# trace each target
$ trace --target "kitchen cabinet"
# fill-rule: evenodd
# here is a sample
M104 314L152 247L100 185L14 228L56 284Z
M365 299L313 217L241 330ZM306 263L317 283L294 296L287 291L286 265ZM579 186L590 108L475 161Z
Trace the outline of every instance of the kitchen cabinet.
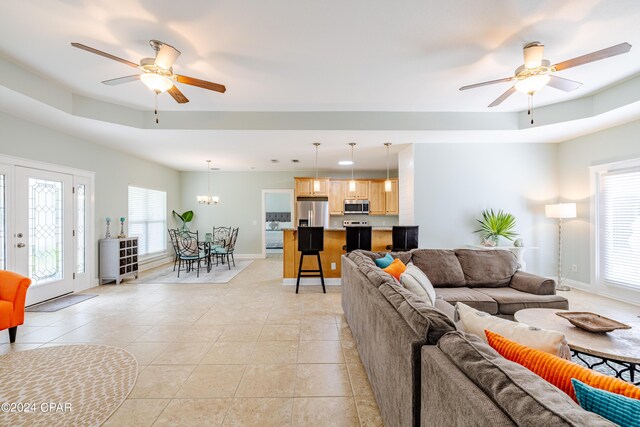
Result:
M314 178L295 178L295 184L296 196L310 197L315 196L328 196L329 179L325 178L319 178L320 186L319 191L314 191L313 184Z
M370 181L369 195L370 195L369 199L370 203L369 207L370 211L370 215L386 215L386 194L384 190L384 181Z
M345 199L354 200L369 200L369 187L370 181L366 180L355 180L356 186L355 191L349 191L349 181L346 182Z
M338 180L331 180L329 186L329 211L330 215L344 215L344 204L346 185L346 181Z
M399 215L399 185L397 179L391 179L391 191L385 193L385 215Z

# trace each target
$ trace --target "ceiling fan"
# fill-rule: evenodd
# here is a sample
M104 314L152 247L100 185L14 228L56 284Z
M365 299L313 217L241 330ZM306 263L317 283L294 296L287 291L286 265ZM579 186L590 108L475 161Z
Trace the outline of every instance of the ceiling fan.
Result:
M140 70L143 73L103 81L104 84L113 86L139 80L143 82L147 87L158 94L167 91L175 101L181 104L189 102L185 95L175 86L175 82L186 84L222 93L227 89L223 85L186 76L174 74L172 66L181 53L177 49L170 45L157 40L150 40L149 44L155 50L155 58L142 58L139 65L130 61L79 43L71 43L72 46L119 62Z
M597 61L628 52L632 46L628 43L622 43L597 51L551 65L550 61L543 59L544 45L537 41L526 44L523 48L524 63L515 70L514 76L460 87L461 91L494 84L511 82L515 83L487 107L494 107L500 104L517 91L530 95L530 97L544 86L549 86L567 92L572 91L580 87L582 83L556 76L555 72ZM531 105L528 113L531 114Z

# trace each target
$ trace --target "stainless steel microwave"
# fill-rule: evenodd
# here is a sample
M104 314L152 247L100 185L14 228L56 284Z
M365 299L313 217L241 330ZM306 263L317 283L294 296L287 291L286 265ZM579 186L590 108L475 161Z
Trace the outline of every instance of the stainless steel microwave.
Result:
M351 214L362 214L369 215L369 200L344 200L344 215Z

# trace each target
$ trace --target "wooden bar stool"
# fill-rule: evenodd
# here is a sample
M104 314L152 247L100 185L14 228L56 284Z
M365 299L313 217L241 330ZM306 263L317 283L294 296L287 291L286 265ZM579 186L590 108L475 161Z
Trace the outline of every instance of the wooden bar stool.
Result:
M419 226L392 226L392 251L406 251L418 248L418 244Z
M371 251L372 245L372 226L347 226L346 229L346 247L345 245L346 252L350 252L359 249Z
M324 227L298 227L298 249L301 253L296 286L296 293L298 293L301 277L320 277L322 286L323 292L326 293L321 261L320 253L324 248ZM318 270L303 270L303 262L305 256L315 256L317 257L318 266Z

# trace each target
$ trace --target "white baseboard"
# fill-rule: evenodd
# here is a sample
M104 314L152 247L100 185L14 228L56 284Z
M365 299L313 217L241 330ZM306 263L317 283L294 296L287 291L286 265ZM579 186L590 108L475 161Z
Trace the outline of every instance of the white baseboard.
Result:
M317 286L322 284L320 278L303 278L300 282L300 286L309 286L313 285ZM324 280L326 286L341 286L341 278L326 278ZM281 285L288 286L296 286L297 278L284 278Z
M158 258L151 261L139 263L139 267L138 271L141 272L149 270L163 265L168 263L172 263L174 259L172 256L166 256L164 257Z
M623 298L618 295L606 291L598 290L593 286L589 283L568 279L563 279L563 284L576 289L586 292L605 297L618 301L631 304L640 305L640 297L636 297L634 294L630 293L627 294L626 298Z

